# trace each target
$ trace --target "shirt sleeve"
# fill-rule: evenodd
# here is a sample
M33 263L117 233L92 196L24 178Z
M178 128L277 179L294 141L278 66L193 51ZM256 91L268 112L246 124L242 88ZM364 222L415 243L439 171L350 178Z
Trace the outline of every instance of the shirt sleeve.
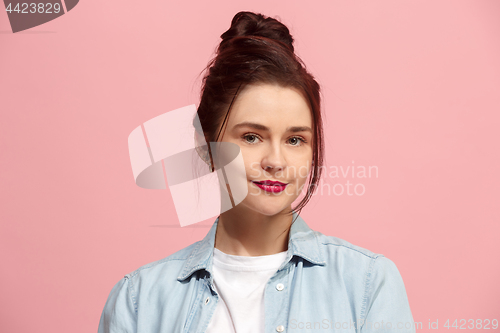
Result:
M126 275L113 287L106 302L99 322L98 333L136 333L136 308L129 279Z
M395 264L389 259L383 256L375 258L371 271L368 273L364 303L364 309L366 314L362 323L360 332L365 333L371 332L414 333L415 329L413 318L410 309L405 287L401 276Z

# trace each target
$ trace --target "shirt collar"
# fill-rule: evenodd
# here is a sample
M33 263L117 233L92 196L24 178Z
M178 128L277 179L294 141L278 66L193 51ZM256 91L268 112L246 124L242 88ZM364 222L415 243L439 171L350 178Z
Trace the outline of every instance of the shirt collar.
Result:
M292 223L289 236L287 255L285 262L281 265L279 269L283 268L294 256L298 256L314 264L321 265L325 265L324 255L316 234L294 210ZM182 271L176 280L181 281L186 279L196 271L201 270L207 270L212 277L212 269L213 253L215 237L219 216L213 224L206 236L197 245L190 254L183 267Z

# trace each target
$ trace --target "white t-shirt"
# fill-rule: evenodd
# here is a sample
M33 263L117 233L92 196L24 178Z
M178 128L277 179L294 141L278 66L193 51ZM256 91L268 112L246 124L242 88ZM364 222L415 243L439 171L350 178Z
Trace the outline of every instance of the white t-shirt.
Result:
M269 280L286 258L286 251L271 255L259 256L238 256L225 254L214 247L213 270L213 276L215 288L219 296L219 300L212 318L205 333L255 333L264 332L265 325L264 316L264 288Z

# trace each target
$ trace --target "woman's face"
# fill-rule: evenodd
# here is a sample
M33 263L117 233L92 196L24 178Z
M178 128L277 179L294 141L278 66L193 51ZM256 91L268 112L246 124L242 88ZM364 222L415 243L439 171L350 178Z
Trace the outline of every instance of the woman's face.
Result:
M298 197L308 177L312 161L312 143L313 137L311 112L306 100L300 92L293 88L270 84L247 85L239 94L234 102L227 122L227 126L221 141L234 143L239 146L244 160L248 189L248 196L238 205L243 205L264 215L271 216L279 213L290 206ZM283 182L287 186L263 185L265 181Z

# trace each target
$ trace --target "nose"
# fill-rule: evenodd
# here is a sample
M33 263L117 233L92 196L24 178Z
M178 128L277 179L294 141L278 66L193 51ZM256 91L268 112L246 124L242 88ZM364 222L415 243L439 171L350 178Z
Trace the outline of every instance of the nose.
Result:
M262 169L269 172L272 171L280 171L284 169L286 165L286 161L282 151L281 150L280 144L273 144L268 148L264 157L261 162Z

